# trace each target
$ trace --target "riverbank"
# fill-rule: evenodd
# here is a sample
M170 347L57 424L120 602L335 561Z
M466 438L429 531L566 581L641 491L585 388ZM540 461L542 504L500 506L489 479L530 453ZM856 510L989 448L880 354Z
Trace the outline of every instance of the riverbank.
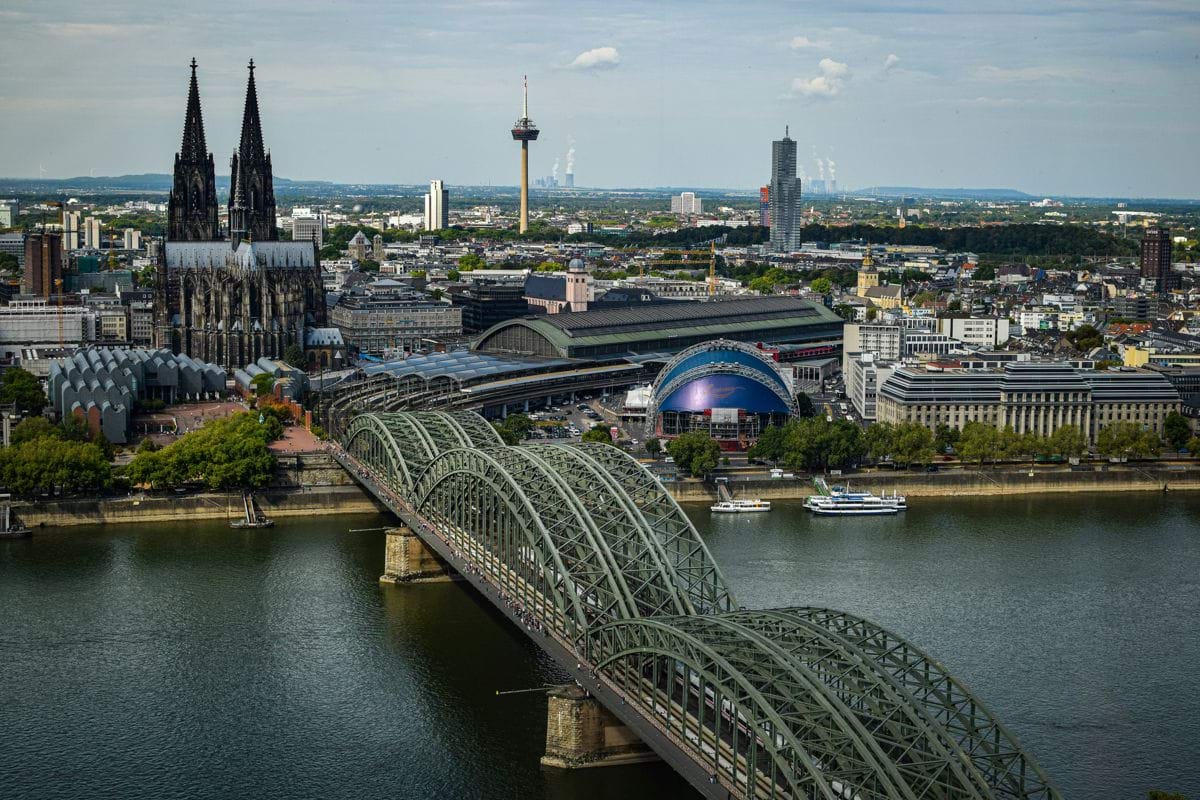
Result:
M77 526L81 525L180 522L203 520L231 520L243 516L241 492L214 492L182 495L135 495L109 498L56 499L34 503L14 503L13 508L19 519L29 528ZM255 493L254 499L260 513L271 518L360 513L376 513L386 510L356 485L285 487L269 488Z
M1059 493L1149 491L1200 491L1200 468L1118 466L1106 465L1104 469L1073 471L1059 469L979 470L958 470L932 473L878 472L857 473L829 480L849 482L856 489L874 492L878 494L896 492L911 497L1022 495L1028 494ZM803 499L814 492L808 479L764 479L730 480L729 485L735 496L768 499ZM679 502L708 502L717 500L715 484L697 481L677 481L664 484Z

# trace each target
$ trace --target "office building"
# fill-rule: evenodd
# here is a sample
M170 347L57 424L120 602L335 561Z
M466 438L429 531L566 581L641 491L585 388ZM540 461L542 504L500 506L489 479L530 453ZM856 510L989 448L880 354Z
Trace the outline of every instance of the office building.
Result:
M531 312L525 297L525 289L522 284L502 283L491 281L478 281L459 292L454 293L451 298L453 306L462 308L462 324L464 333L479 333L498 323L525 316Z
M19 201L15 199L10 199L6 200L0 200L0 228L7 228L16 227L19 214Z
M439 230L449 227L448 212L449 201L448 192L441 180L431 180L429 192L424 196L424 226L427 231Z
M1162 227L1153 227L1146 230L1141 242L1141 278L1154 281L1155 291L1166 292L1180 288L1180 277L1172 269L1172 239L1170 230Z
M771 181L769 186L771 233L770 240L771 250L780 253L792 252L800 249L800 217L801 181L796 175L796 142L789 137L785 127L785 138L772 142L772 158Z
M323 235L325 228L325 217L322 212L314 215L294 216L292 222L293 226L292 233L293 241L312 241L318 249L323 246Z
M1008 318L953 316L937 318L937 332L953 339L975 347L987 349L1000 347L1008 341L1010 335Z
M1032 433L1046 437L1064 425L1077 426L1092 443L1102 428L1113 422L1130 422L1162 435L1166 414L1180 409L1181 398L1177 389L1161 374L1147 370L1105 370L1079 369L1066 362L1011 362L998 369L929 369L901 366L878 387L877 420L892 423L919 423L934 430L940 424L961 430L968 422L980 422L1002 429L1010 425L1017 434Z
M762 186L759 191L759 214L758 225L765 227L769 227L771 223L770 220L770 186Z
M671 201L671 213L682 215L692 215L702 213L702 199L696 196L695 192L684 192L677 196L672 196Z
M69 252L80 249L82 230L81 213L77 211L64 210L62 215L63 243L64 249Z
M63 257L60 235L49 233L34 233L26 236L22 288L24 293L47 299L59 291L58 283L63 279Z
M16 259L18 267L23 269L25 262L25 246L26 234L22 233L8 233L6 234L0 234L0 253L6 253Z
M13 300L6 306L0 306L0 344L42 344L62 342L66 345L75 345L94 341L96 333L96 315L93 309L77 306L58 307L45 298L23 298ZM3 351L0 356L8 356L12 351Z
M142 234L138 229L128 228L123 231L123 249L128 250L140 250L142 246Z
M874 421L877 417L877 403L878 389L893 373L899 365L895 362L876 358L871 352L855 353L848 357L843 370L846 396L859 416L865 421Z
M428 348L431 342L462 334L462 308L432 301L422 294L402 291L373 292L369 291L345 293L331 312L330 321L340 330L346 346L360 353L380 354L386 351L398 350L417 352Z
M88 217L83 220L83 247L89 249L100 249L102 246L102 228L100 219L96 217Z

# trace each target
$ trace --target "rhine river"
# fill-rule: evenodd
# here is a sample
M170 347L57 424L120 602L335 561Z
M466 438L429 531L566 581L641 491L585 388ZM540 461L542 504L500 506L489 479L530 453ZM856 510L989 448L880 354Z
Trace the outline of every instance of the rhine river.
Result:
M497 697L495 691L536 687L556 679L549 660L462 584L382 587L383 534L348 530L383 525L383 517L335 516L283 522L272 531L237 532L218 522L40 531L31 541L0 542L0 793L6 800L68 798L586 798L689 797L689 789L662 764L564 773L540 770L545 701L538 693ZM858 613L897 631L932 654L980 695L1051 773L1068 798L1144 798L1148 788L1200 793L1200 494L918 499L904 516L866 520L808 518L798 506L778 502L772 514L710 517L705 507L688 507L743 606L819 605Z

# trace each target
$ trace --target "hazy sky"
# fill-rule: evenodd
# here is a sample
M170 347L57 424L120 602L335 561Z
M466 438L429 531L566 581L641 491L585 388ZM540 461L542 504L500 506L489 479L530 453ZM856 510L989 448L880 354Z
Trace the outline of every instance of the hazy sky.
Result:
M770 144L790 124L805 173L817 176L816 158L831 159L842 186L1010 187L1045 194L1200 197L1200 0L833 0L829 2L523 2L519 0L445 3L217 0L175 2L0 0L0 176L57 177L169 171L181 137L190 57L197 58L208 142L223 173L237 136L248 58L255 59L265 135L278 176L355 182L515 184L519 158L508 131L520 108L521 75L530 74L531 115L543 132L532 148L531 172L548 175L574 139L578 185L754 188L768 177Z

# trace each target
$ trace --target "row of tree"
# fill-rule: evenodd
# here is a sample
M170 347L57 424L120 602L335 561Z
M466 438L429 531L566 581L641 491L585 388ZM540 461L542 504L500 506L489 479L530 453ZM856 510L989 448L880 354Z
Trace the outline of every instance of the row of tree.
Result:
M28 496L57 489L67 493L102 490L111 486L113 479L110 463L111 447L101 434L89 442L87 427L74 416L61 425L54 425L42 417L31 417L18 424L11 433L10 447L0 450L0 481L12 494Z
M267 445L282 434L282 424L277 408L269 405L259 410L238 413L226 418L210 422L198 430L191 432L164 448L157 449L149 439L145 440L124 472L132 484L160 489L170 489L188 486L202 486L208 489L260 488L268 484L274 475L275 459Z

